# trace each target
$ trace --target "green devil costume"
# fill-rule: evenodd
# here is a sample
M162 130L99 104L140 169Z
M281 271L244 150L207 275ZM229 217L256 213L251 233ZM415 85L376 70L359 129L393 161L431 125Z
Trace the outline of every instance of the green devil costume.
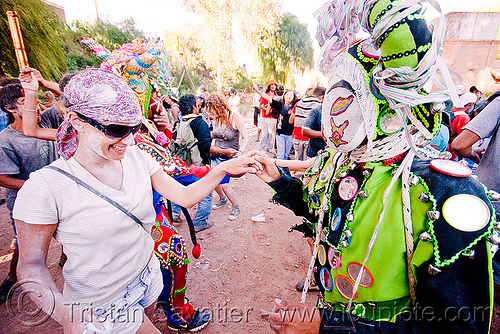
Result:
M492 244L498 244L499 236L496 230L496 213L490 201L499 199L500 195L489 191L471 175L471 171L457 162L441 159L430 160L422 159L422 153L431 138L440 130L440 102L450 97L456 101L456 93L445 90L430 94L422 90L423 82L435 77L438 67L444 79L434 79L435 84L451 87L451 80L438 55L439 46L438 29L431 30L421 15L419 1L353 1L328 2L317 14L320 22L318 38L323 48L323 67L328 75L329 82L323 105L323 134L330 147L319 153L312 166L299 181L280 169L281 177L269 184L276 192L272 199L305 218L303 225L295 228L316 239L313 265L309 267L323 294L318 303L322 316L321 333L489 333L492 308L492 275L491 270ZM359 24L372 34L372 39L350 43L350 34Z

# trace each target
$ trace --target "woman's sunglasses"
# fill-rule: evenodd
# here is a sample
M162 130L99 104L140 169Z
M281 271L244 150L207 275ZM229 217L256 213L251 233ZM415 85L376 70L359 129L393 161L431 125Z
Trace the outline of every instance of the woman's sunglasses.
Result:
M99 122L95 120L85 116L77 112L75 112L77 116L87 123L91 125L100 131L104 133L105 136L111 139L121 139L127 137L130 133L134 134L138 132L142 124L142 123L135 125L130 126L124 125L114 124L104 125Z

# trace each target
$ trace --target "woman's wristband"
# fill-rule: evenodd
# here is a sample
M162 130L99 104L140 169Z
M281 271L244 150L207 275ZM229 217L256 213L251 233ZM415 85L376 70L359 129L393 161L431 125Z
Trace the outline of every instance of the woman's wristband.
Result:
M38 90L33 89L29 88L23 88L23 90L32 91L38 93Z

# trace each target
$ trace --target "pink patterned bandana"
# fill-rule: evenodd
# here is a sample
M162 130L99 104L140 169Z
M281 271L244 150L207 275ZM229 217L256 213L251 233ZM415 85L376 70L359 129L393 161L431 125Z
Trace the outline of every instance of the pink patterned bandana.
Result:
M63 91L66 98L71 105L68 109L68 112L77 112L99 122L137 124L141 121L141 109L137 98L131 89L122 78L110 72L95 68L89 68L78 73L71 79ZM59 154L65 159L69 159L77 149L78 143L76 134L77 132L72 126L69 120L65 120L59 127L56 137L56 141Z

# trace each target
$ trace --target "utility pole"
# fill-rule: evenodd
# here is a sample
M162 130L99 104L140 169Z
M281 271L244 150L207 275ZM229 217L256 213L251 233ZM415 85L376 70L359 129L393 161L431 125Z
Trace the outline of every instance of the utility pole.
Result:
M97 4L97 0L94 0L95 4L96 17L96 21L100 20L99 19L98 8Z

